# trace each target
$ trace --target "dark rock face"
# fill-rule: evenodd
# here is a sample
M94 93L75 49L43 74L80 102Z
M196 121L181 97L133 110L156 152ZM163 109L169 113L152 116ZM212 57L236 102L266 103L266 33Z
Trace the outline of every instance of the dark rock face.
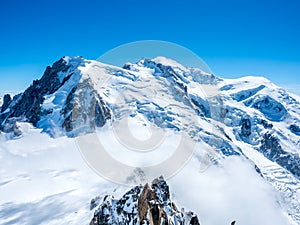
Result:
M66 104L62 111L63 116L64 114L65 119L62 125L63 129L64 127L66 131L69 132L73 130L72 118L72 110L74 106L74 99L75 93L77 89L77 87L74 87L71 91L67 97ZM70 111L71 113L69 113Z
M62 58L56 62L51 66L53 67L48 66L45 71L42 77L39 81L37 81L42 95L43 94L51 94L58 90L59 87L62 86L65 81L61 82L58 76L58 73L61 72L67 72L70 67L70 65L67 65L66 61ZM68 78L70 78L70 76L65 77Z
M31 86L25 90L23 94L16 99L12 100L6 94L6 99L4 99L4 106L1 111L3 113L7 109L11 102L15 103L11 107L9 112L0 116L0 121L2 131L8 118L18 118L18 121L24 121L32 123L35 127L40 118L41 114L41 106L44 100L44 95L51 94L58 90L61 85L61 83L58 76L58 72L66 72L70 66L62 59L54 63L52 67L48 66L40 80L34 80Z
M250 119L242 119L241 135L245 137L249 137L251 134L251 123Z
M9 94L5 94L7 95L4 95L3 102L3 104L1 108L1 113L3 113L9 106L12 101L12 99L10 95Z
M61 112L65 118L62 127L68 132L72 131L76 128L86 126L88 130L93 131L97 127L101 127L105 125L106 121L111 118L111 114L110 110L99 94L97 94L88 80L84 80L72 89L67 98L65 106Z
M285 152L282 148L279 142L278 138L269 133L265 133L267 134L264 134L262 139L261 141L261 145L259 149L260 153L261 151L265 157L272 161L277 163L281 166L289 171L294 175L300 178L300 159L298 154L288 153L290 152Z
M129 224L154 225L168 225L177 224L200 225L198 217L192 212L186 212L178 210L174 202L170 201L170 194L169 187L164 179L161 177L152 182L151 188L148 184L141 186L137 186L133 188L120 199L118 201L111 196L106 196L95 212L90 225L125 225Z
M12 108L9 118L14 118L12 117L18 118L22 117L25 121L27 121L31 123L35 126L38 121L39 121L40 117L41 106L44 100L43 95L40 94L40 90L39 88L38 81L34 81L32 85L24 92L21 98Z
M191 102L194 104L195 108L196 111L198 115L203 116L210 117L210 112L208 104L202 99L197 99L191 98Z
M274 126L270 123L269 123L265 120L260 120L260 124L262 124L263 125L265 129L272 129L273 127Z
M54 93L66 83L73 76L75 68L72 67L62 58L54 63L52 67L48 66L45 71L41 79L33 81L30 87L25 90L21 95L15 96L13 100L9 95L5 95L3 104L0 115L0 130L7 132L12 132L16 121L28 122L36 126L42 117L52 113L54 111L50 109L41 109L45 99L44 96L49 95ZM65 104L61 113L64 119L62 126L67 132L73 131L74 127L82 125L85 122L90 121L90 127L102 127L111 116L110 111L102 99L88 82L83 81L82 83L74 84L75 86L68 95ZM86 92L87 95L81 97L81 101L76 101L80 92ZM86 102L84 98L90 99L89 94L92 95L91 102ZM89 108L85 110L83 104L87 104ZM75 91L80 90L78 93ZM66 73L62 76L60 75ZM6 112L5 110L9 108ZM76 112L74 116L74 111Z
M106 121L109 119L111 119L111 114L109 109L104 102L100 96L98 94L98 101L96 101L95 106L95 124L97 127L101 127L105 125Z

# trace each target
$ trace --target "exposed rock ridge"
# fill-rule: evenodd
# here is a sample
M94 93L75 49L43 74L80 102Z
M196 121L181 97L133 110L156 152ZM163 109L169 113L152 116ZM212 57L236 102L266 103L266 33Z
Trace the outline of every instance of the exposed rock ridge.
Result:
M118 200L109 195L105 196L103 201L96 210L90 225L119 225L123 224L130 225L173 225L177 224L184 225L200 225L197 215L190 211L186 211L183 209L179 210L174 202L170 198L170 192L169 187L163 177L156 178L158 179L153 180L151 186L148 184L136 186L126 193L122 198Z

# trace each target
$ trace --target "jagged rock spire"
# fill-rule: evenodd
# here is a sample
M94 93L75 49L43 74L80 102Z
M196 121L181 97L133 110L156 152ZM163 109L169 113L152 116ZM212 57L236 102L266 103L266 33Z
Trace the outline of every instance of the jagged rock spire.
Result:
M103 201L95 211L94 216L89 225L114 225L118 224L135 225L172 225L176 224L187 225L200 225L197 215L190 211L179 210L174 202L170 198L170 192L169 187L163 177L156 178L158 179L153 180L151 186L147 183L143 186L140 185L133 188L125 194L119 201L112 196L105 196Z

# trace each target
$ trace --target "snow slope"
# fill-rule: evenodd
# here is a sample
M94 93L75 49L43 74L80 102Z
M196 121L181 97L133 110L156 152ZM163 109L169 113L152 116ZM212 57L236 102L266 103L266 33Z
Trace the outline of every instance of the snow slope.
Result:
M39 129L32 128L30 124L20 124L23 131L22 137L12 138L2 133L0 145L1 164L0 205L0 224L88 224L93 216L93 210L90 211L90 199L97 197L101 200L107 195L113 195L118 199L131 188L125 186L121 186L105 180L94 173L86 164L77 148L73 139L64 137L56 139L51 138ZM276 202L279 197L269 184L264 181L245 161L235 158L225 160L222 167L212 166L204 172L199 170L199 161L195 158L181 171L168 181L174 201L178 203L178 206L193 210L198 214L201 224L230 224L231 221L236 220L243 224L253 224L260 223L280 225L289 223Z

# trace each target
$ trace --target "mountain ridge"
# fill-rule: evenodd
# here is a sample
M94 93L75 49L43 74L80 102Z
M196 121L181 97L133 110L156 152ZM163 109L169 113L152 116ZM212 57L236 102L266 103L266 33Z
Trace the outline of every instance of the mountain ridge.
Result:
M7 133L13 132L15 136L22 136L22 131L18 126L18 122L29 122L55 138L63 136L75 137L87 133L91 133L105 125L111 126L116 121L126 115L130 115L140 123L139 116L143 115L148 121L158 127L187 133L194 141L204 143L210 148L209 154L214 162L221 164L224 157L239 156L254 164L253 168L260 172L265 179L270 182L282 197L281 204L295 222L300 222L300 209L296 207L299 198L300 182L300 159L299 155L300 139L300 106L299 99L264 78L250 76L237 79L222 79L196 68L188 68L162 57L154 59L143 59L136 63L126 63L122 68L79 57L63 57L51 66L47 67L41 79L33 81L32 85L22 93L11 98L7 95L3 100L0 116L1 130ZM272 175L275 170L285 177L292 177L293 181L283 179L280 175L276 176ZM287 198L287 189L291 190Z

